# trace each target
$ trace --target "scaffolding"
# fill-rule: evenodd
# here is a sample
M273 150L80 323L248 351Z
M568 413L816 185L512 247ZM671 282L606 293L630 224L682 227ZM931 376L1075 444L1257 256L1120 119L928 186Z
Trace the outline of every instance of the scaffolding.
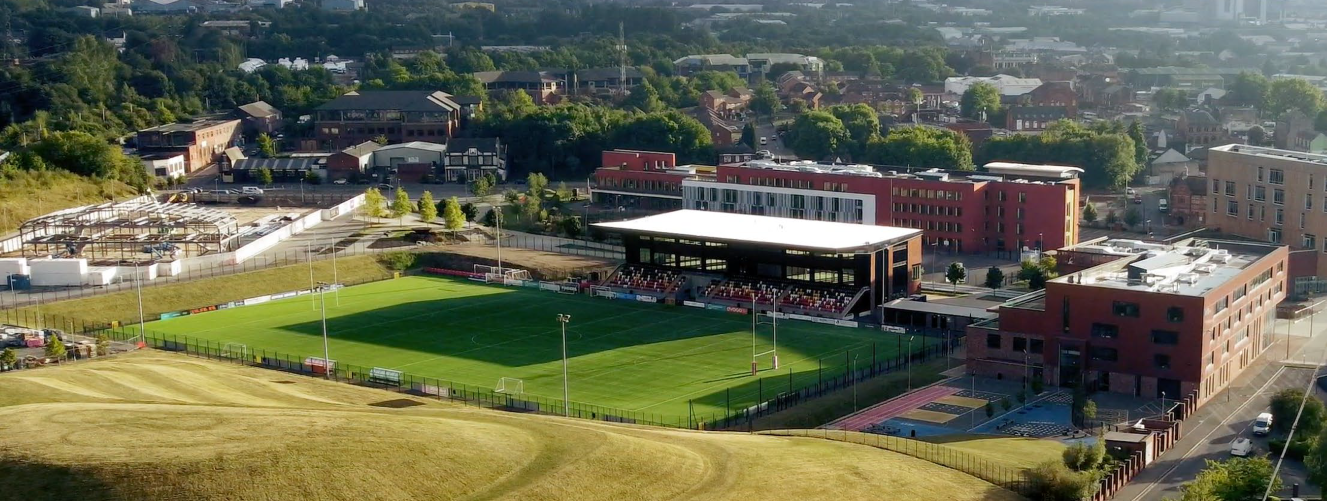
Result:
M103 203L58 211L26 221L19 229L23 257L87 258L91 261L112 263L153 262L158 260L226 252L234 249L238 240L239 226L235 217L223 211L190 204L167 204L143 197L132 201Z

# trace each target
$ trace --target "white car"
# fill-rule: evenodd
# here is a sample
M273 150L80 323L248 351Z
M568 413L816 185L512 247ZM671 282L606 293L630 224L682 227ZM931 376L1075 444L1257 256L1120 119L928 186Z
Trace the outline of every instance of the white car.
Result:
M1255 436L1264 436L1269 434L1273 421L1273 415L1265 412L1258 415L1253 425L1252 432Z
M1253 444L1251 440L1245 437L1238 437L1231 444L1230 454L1234 456L1243 457L1249 456L1253 450Z
M252 186L246 186L241 188L241 193L247 195L259 195L263 194L263 190L260 188Z
M339 179L333 180L333 184L338 185L344 185L348 184L348 180L343 178Z

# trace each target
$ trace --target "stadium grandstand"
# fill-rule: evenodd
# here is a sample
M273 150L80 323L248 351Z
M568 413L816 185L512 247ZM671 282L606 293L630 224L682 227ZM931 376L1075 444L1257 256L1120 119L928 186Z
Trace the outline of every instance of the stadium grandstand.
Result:
M622 237L627 260L599 285L612 292L653 296L661 302L674 303L697 301L835 319L849 319L879 314L882 302L917 292L920 288L921 230L902 228L690 210L680 210L626 221L598 223L594 226Z

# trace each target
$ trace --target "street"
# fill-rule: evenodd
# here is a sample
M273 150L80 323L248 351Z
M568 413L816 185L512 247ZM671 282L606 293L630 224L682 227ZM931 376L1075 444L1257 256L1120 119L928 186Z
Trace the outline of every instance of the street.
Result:
M1327 354L1327 317L1322 323L1306 318L1296 322L1277 320L1275 328L1275 342L1252 367L1233 382L1229 389L1206 404L1186 422L1184 436L1173 449L1144 470L1116 495L1114 499L1132 501L1159 501L1166 498L1179 498L1181 485L1192 480L1205 468L1207 460L1229 459L1230 443L1238 436L1252 437L1250 430L1255 416L1269 409L1271 396L1286 388L1304 389L1316 372L1313 365L1322 362ZM1281 474L1287 493L1292 483L1300 483L1301 495L1317 492L1317 488L1306 485L1303 463L1287 460L1282 467ZM1257 453L1268 452L1266 438L1254 438ZM1290 357L1286 357L1286 339L1290 342ZM1315 385L1315 392L1322 395Z

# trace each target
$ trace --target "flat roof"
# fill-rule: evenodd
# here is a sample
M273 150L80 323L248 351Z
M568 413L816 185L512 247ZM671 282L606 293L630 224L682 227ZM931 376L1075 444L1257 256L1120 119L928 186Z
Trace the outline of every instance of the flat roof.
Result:
M950 316L968 316L973 318L982 319L995 318L997 314L989 311L985 308L954 304L925 301L918 301L905 298L888 302L883 305L884 308ZM992 303L996 305L1000 303Z
M1070 166L1050 165L1040 165L1006 162L989 162L983 166L987 172L998 174L1030 176L1066 179L1074 178L1085 172L1082 168Z
M1112 240L1103 245L1088 246L1088 249L1097 250L1104 254L1118 255L1122 258L1083 271L1054 278L1050 282L1071 284L1082 286L1133 290L1193 296L1202 296L1238 277L1240 273L1278 248L1277 245L1217 241L1195 240L1188 245L1162 245L1148 244L1131 246L1119 245L1119 241Z
M598 223L593 225L604 229L655 234L714 241L747 242L794 248L839 251L869 250L914 238L921 234L921 230L895 227L819 221L693 210L680 210L626 221Z

